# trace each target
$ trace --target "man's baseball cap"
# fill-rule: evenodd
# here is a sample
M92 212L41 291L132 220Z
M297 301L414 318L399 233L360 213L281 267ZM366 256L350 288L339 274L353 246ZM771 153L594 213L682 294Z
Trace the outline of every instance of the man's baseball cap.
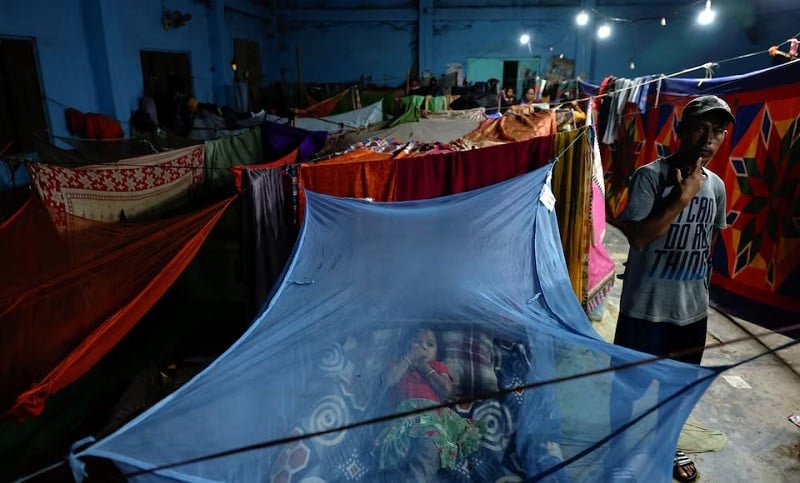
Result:
M722 99L713 95L707 95L692 99L684 108L681 119L684 120L697 117L712 112L719 112L724 114L731 123L735 123L735 119L728 104Z

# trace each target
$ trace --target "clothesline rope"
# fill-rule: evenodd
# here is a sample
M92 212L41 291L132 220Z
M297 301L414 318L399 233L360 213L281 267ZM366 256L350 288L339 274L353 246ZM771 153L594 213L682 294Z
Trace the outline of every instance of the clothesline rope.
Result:
M708 62L668 74L653 74L639 77L654 77L653 79L639 83L634 86L624 87L611 93L606 93L575 99L574 102L583 102L601 98L618 93L623 92L643 86L658 82L660 84L665 79L675 77L699 70L704 70L709 73L713 66L758 55L765 53L769 53L769 49L765 49L744 54L717 61ZM333 121L319 117L310 116L309 119L315 119L337 125L341 127L347 127L356 130L361 128L341 122ZM550 102L550 106L559 106L565 103L560 101L558 102ZM776 46L779 47L789 43L791 39L787 39ZM113 141L119 141L130 140L129 138L114 139ZM49 98L48 99L63 106L64 104ZM800 32L799 32L792 37L800 37ZM731 81L720 85L723 86L728 85ZM66 139L60 136L56 136L57 139ZM715 89L721 86L716 84ZM101 142L104 140L92 140ZM278 118L281 119L290 119L288 118ZM213 169L222 169L220 168L210 168ZM103 163L94 163L97 164L105 164Z
M668 74L654 74L642 76L638 78L647 77L655 77L652 79L633 86L622 88L611 93L606 93L575 99L576 102L583 102L602 98L619 92L623 92L628 90L657 82L661 82L664 79L675 77L699 70L706 70L715 64L720 64L753 56L765 53L769 53L769 48L740 55L717 61L708 62ZM778 47L789 43L790 39L778 44ZM563 102L554 102L550 104L563 104ZM799 31L794 37L800 36Z
M82 168L86 167L111 165L122 168L144 168L148 167L140 164L128 164L117 161L99 162L93 161L84 165L76 166L71 166L66 163L51 163L61 167L76 168ZM159 168L169 168L189 170L218 171L228 171L230 168L218 167L200 167L164 164L160 164ZM560 153L554 157L555 161L559 158L575 144L585 133L583 132L578 136ZM398 146L398 150L402 150L409 143L404 143ZM143 143L152 144L145 139ZM321 161L328 158L320 158ZM294 164L304 164L304 162ZM160 152L151 154L160 154ZM308 160L311 162L316 160ZM423 144L430 144L428 143L420 143Z

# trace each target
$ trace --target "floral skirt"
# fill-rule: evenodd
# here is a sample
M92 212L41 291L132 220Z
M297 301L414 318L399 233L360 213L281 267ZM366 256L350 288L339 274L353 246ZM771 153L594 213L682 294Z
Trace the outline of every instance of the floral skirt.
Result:
M376 456L381 469L396 468L403 463L416 439L425 438L432 440L439 453L442 468L452 469L457 459L465 457L477 450L482 436L485 432L485 426L482 421L475 421L461 417L449 408L438 409L401 418L381 433L376 442L376 446L373 452ZM439 404L431 400L416 398L401 402L397 407L397 412L405 412Z

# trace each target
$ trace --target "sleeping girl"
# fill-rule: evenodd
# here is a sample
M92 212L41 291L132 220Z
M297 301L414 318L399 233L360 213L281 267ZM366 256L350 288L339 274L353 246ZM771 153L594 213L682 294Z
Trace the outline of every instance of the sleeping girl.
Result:
M397 419L379 436L373 452L382 471L394 472L391 481L429 482L434 480L439 469L453 469L458 458L464 457L477 450L484 429L481 423L463 418L448 408L440 408ZM412 333L402 357L390 365L386 379L390 396L397 412L405 412L442 403L450 397L452 390L451 376L446 365L437 358L437 338L432 329L422 328Z

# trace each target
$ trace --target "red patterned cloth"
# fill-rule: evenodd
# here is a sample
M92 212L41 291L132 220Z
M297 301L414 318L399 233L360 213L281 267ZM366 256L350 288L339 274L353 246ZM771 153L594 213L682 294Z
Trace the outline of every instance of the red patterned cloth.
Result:
M29 163L28 168L37 191L46 206L50 208L57 218L57 223L65 221L64 213L99 221L119 222L123 215L126 220L153 218L187 201L196 188L201 184L203 174L204 150L203 144L156 154L121 160L113 163L72 168L48 164L46 160Z

